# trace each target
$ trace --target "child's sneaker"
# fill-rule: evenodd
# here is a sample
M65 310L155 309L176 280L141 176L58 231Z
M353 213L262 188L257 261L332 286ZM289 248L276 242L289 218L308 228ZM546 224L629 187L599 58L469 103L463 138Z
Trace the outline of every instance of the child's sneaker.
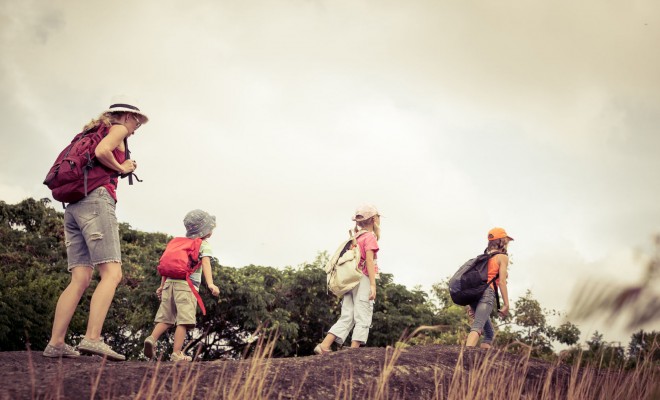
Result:
M186 355L182 353L182 352L178 354L173 352L171 355L170 360L175 362L184 361L190 362L192 361L192 357Z
M125 361L125 356L115 352L101 339L97 341L92 341L84 338L78 346L78 351L83 354L98 355L102 357L107 357L108 360L115 361Z
M65 357L72 358L76 358L80 356L80 353L66 343L60 346L55 346L48 344L42 354L45 357L54 358Z
M155 339L151 336L149 336L145 339L144 343L143 352L145 356L149 359L152 359L154 356L155 343Z

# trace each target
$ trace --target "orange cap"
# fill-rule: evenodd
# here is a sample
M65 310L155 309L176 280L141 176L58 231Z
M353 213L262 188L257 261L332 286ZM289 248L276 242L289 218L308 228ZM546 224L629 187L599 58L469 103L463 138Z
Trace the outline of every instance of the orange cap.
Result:
M495 227L488 232L488 240L490 241L503 238L509 238L510 240L514 240L512 237L508 236L508 235L504 229L499 227Z

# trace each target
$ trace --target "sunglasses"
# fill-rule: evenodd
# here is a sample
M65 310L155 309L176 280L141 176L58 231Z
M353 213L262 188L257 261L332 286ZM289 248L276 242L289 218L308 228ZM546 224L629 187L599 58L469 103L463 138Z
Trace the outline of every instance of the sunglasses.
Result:
M136 122L136 126L135 129L137 129L142 125L139 118L134 114L132 115Z

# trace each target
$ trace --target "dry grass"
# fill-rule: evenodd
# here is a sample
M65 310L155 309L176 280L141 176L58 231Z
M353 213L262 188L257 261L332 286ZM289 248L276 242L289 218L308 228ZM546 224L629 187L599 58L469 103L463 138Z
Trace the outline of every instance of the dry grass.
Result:
M462 348L459 352L455 366L430 365L433 371L431 386L433 392L423 398L439 400L465 400L482 399L499 400L522 399L546 400L565 399L573 400L602 399L660 399L660 367L651 361L641 361L633 370L592 368L581 365L579 360L572 367L558 361L550 364L529 358L530 349L522 356L513 356L505 351L492 350L485 351ZM271 361L276 339L273 335L257 341L244 361L218 361L207 363L181 363L165 367L160 361L145 374L138 391L132 398L146 400L204 398L242 400L267 399L281 399L284 395L275 391L273 384L277 381L279 372ZM354 378L357 364L344 369L334 379L334 400L372 399L389 400L408 398L392 387L392 379L403 366L397 364L411 339L420 332L434 327L421 327L400 341L397 346L387 348L380 372L367 387L356 387ZM63 390L59 373L53 381L50 393L39 396L35 388L36 379L30 355L30 376L32 398L62 398ZM90 398L112 398L111 391L104 394L97 391L105 366L103 362L90 383ZM289 393L286 398L300 398L307 374L303 374L297 382L299 386L293 394ZM214 382L204 387L200 382ZM206 374L215 374L211 380ZM205 368L210 364L217 368Z

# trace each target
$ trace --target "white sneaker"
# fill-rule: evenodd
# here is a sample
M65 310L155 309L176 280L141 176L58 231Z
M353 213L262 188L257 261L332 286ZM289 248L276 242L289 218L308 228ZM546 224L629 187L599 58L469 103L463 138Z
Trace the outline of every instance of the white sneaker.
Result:
M102 357L107 357L108 360L115 361L125 361L125 356L118 353L114 351L101 339L94 341L84 338L78 346L78 351L83 354L98 355Z
M155 340L152 336L148 336L145 340L144 343L143 352L145 356L149 359L152 359L154 355L155 344Z
M71 346L66 343L60 346L53 346L49 344L47 346L42 354L46 357L53 358L67 357L68 358L76 358L80 356L80 353Z
M184 354L182 352L178 354L173 352L171 355L170 360L175 362L184 361L190 362L192 361L192 357Z

